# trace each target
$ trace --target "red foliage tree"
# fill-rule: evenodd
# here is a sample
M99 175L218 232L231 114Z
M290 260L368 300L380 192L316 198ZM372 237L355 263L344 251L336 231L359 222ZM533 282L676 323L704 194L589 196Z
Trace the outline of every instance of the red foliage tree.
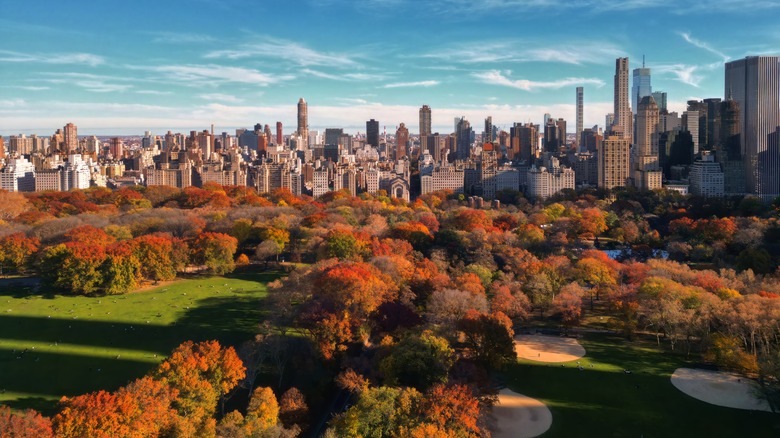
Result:
M22 412L14 413L6 406L0 406L0 437L7 438L50 438L54 436L50 419L33 410L27 410Z

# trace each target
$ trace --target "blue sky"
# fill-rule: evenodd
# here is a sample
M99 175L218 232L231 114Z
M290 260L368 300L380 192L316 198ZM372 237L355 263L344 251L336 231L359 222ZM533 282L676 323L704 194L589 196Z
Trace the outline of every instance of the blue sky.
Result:
M145 131L205 129L214 122L218 131L282 121L287 135L294 129L298 97L308 100L311 130L342 126L350 132L365 131L365 120L375 118L391 133L401 121L418 133L418 108L425 103L432 107L434 130L450 133L455 116L466 116L479 131L486 116L492 115L495 125L508 128L512 122L541 122L545 112L567 119L573 132L575 86L585 86L585 126L602 125L611 107L615 57L629 56L632 68L640 67L643 53L652 72L652 89L667 91L671 109L682 110L687 99L723 96L723 62L753 54L780 53L780 1L598 0L365 0L356 2L336 0L154 0L72 0L0 0L0 134L35 133L46 136L69 121L79 125L79 134L136 134Z

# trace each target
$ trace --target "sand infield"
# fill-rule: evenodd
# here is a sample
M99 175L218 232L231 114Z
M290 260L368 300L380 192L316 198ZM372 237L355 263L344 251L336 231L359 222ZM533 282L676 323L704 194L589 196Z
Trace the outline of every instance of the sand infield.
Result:
M493 438L529 438L539 436L548 430L552 424L552 414L548 407L540 401L503 388L499 393L498 402L493 408L493 415L496 421L495 425L491 430Z
M534 334L536 335L521 335L515 336L515 348L518 358L526 359L539 362L556 363L573 361L586 355L586 350L582 347L576 339L557 336Z
M679 390L699 400L715 405L733 408L772 412L768 402L758 397L759 388L756 382L737 375L725 372L685 368L679 368L671 375L671 383Z

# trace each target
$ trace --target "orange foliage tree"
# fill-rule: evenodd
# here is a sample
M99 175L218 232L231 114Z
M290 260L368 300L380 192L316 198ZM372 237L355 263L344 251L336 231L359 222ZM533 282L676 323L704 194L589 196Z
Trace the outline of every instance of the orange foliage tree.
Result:
M21 412L13 413L9 407L0 405L0 437L9 438L51 438L54 436L50 419L33 410L28 410Z

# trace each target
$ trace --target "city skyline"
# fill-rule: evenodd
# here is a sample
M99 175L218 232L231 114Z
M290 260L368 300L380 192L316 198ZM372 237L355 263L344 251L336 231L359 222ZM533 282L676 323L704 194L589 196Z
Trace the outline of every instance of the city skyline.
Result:
M693 2L624 2L618 5L598 0L565 3L516 0L496 0L473 5L459 1L419 2L392 0L364 2L360 5L334 0L312 0L290 5L275 1L262 5L260 26L245 19L257 6L243 0L151 3L143 1L121 6L87 2L80 8L48 1L22 3L0 0L0 34L4 44L0 52L0 135L49 133L71 121L85 134L139 134L145 131L204 129L214 122L218 131L282 121L287 136L295 130L299 97L307 99L309 129L344 128L346 132L365 132L365 120L374 119L390 133L403 122L415 136L419 131L419 107L430 105L433 132L450 133L453 118L463 116L474 124L492 115L493 125L508 131L513 122L540 124L545 112L574 124L576 110L573 95L576 87L585 87L584 126L604 125L604 115L612 111L612 62L619 57L629 57L629 71L641 67L643 54L652 75L652 91L667 91L669 111L684 112L686 100L723 96L724 63L748 55L777 53L780 33L773 29L770 11L778 10L778 2L761 2L744 9L741 2L720 0L703 5ZM610 23L594 33L592 22ZM544 22L555 19L556 27Z

